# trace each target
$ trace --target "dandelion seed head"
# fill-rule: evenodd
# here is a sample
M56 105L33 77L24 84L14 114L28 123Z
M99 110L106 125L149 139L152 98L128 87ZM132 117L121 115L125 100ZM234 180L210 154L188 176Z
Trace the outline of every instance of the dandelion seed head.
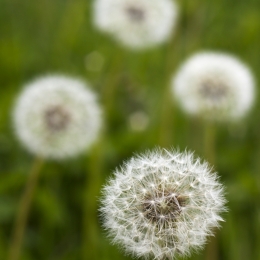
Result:
M215 227L219 227L219 222L224 220L219 216L225 209L225 200L222 186L218 181L218 177L210 168L206 162L202 162L194 158L192 154L188 152L180 153L176 151L170 151L159 149L134 157L125 163L123 167L115 171L114 176L103 189L103 194L101 212L104 219L104 226L107 230L114 243L119 244L125 251L138 257L158 259L172 259L177 257L190 255L191 252L202 248L205 243L208 236L213 235L212 230ZM138 178L140 174L144 175L142 179ZM126 190L126 185L132 186Z
M174 1L168 0L96 0L94 6L94 23L99 29L112 35L113 36L124 45L128 47L139 49L155 45L164 42L171 35L176 23L177 13L177 7Z
M28 150L37 155L46 158L60 159L70 157L79 154L88 148L97 138L101 125L101 111L94 95L90 89L88 89L86 84L79 80L62 76L49 76L40 78L28 84L18 98L14 110L14 124L17 135L20 140Z
M237 120L245 115L252 106L254 98L254 80L249 68L236 58L232 56L220 53L199 53L189 59L180 69L177 74L173 79L173 93L175 97L186 112L193 115L198 115L210 120L221 121Z

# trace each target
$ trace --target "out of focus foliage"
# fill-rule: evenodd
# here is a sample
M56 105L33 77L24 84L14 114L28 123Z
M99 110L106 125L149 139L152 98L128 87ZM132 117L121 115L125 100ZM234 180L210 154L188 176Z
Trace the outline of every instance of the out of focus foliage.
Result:
M11 118L13 104L24 83L40 75L55 73L62 73L86 79L100 97L99 101L103 108L104 128L100 140L89 152L77 159L59 162L49 161L45 163L34 199L24 242L22 260L66 260L95 259L90 253L96 250L96 259L108 260L129 259L115 246L111 245L101 228L102 219L98 217L97 200L101 186L115 168L134 153L156 146L195 150L198 155L209 158L204 148L204 123L197 119L188 118L173 102L170 93L170 79L178 67L189 55L202 50L218 50L232 53L238 56L250 66L257 79L260 66L259 50L260 42L260 0L207 0L179 1L180 15L177 30L169 42L159 47L140 52L133 52L121 47L107 36L97 31L92 25L91 0L0 0L0 173L0 259L6 259L10 236L19 200L34 157L22 148L15 137ZM225 216L226 221L217 235L219 242L219 259L231 260L260 259L260 113L259 98L256 97L256 103L248 118L236 124L215 126L215 168L219 173L226 188L229 211ZM204 251L194 255L190 259L203 259ZM148 123L143 125L144 118Z

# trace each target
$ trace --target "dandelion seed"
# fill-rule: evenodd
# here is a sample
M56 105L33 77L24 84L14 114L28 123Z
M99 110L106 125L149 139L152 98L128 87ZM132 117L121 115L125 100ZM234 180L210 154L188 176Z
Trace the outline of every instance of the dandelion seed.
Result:
M173 1L169 0L96 0L94 6L94 20L95 24L99 29L112 35L124 45L133 48L143 48L155 45L166 41L172 32L176 22L177 14L177 6Z
M115 171L115 175L104 188L102 201L101 212L104 219L104 226L107 230L114 243L121 245L127 252L139 257L158 259L172 259L177 257L190 255L191 252L202 248L205 243L208 236L213 235L213 227L219 227L219 222L224 220L219 216L225 209L225 202L222 185L218 182L218 178L216 174L212 172L208 164L194 159L192 154L188 152L181 153L159 149L133 158L125 163L123 167ZM121 189L126 183L131 183L131 187L129 190ZM141 181L137 176L140 174L144 175ZM196 186L190 186L191 182L196 182ZM201 176L205 181L201 182ZM135 200L132 199L134 193ZM151 179L153 182L151 187Z
M96 100L94 93L82 82L78 80L61 76L50 76L40 78L27 85L19 97L14 110L14 124L17 135L23 144L33 153L45 158L49 158L60 159L76 155L85 150L96 140L101 126L101 112Z
M173 93L176 98L184 110L188 113L194 115L198 115L210 120L221 121L235 120L244 116L252 106L254 98L254 81L251 72L246 66L233 56L227 55L220 53L200 53L189 59L181 68L173 80Z

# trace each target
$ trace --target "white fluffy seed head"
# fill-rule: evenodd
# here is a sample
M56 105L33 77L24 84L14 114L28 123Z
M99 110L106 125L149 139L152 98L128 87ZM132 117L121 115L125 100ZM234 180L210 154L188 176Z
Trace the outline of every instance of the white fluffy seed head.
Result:
M97 103L95 94L89 89L85 83L79 80L62 76L50 76L40 78L28 84L18 98L13 112L15 130L17 135L20 140L29 151L39 156L46 158L61 159L77 155L87 149L97 138L101 125L101 111Z
M117 170L113 177L103 189L101 212L104 219L104 225L113 241L118 244L129 253L139 257L158 259L173 259L180 256L187 256L193 251L202 248L206 241L207 236L213 235L213 227L219 227L219 222L223 220L219 214L226 210L222 186L218 181L216 173L212 172L207 163L194 158L192 153L186 152L182 153L158 149L135 157L125 163L123 167Z
M94 23L99 29L110 34L124 45L131 48L140 49L152 46L166 41L173 31L177 19L177 5L171 0L95 0L94 5Z
M235 57L221 53L207 52L197 54L189 59L180 69L177 74L173 79L172 84L173 94L184 110L189 114L201 116L209 120L218 121L231 121L236 120L244 116L252 106L254 99L254 79L248 67L241 62Z

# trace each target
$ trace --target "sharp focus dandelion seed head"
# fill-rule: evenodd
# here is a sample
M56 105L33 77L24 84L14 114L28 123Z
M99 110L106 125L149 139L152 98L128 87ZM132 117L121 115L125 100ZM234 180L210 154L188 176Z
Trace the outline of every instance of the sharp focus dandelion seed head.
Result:
M60 159L76 155L89 147L97 138L101 125L101 112L94 94L91 90L87 88L86 84L78 80L61 76L51 76L38 79L27 85L19 97L14 110L14 121L16 133L21 141L31 152L43 157L48 158Z
M177 5L171 0L96 0L94 6L94 23L99 29L112 35L124 45L133 48L139 49L155 45L164 42L171 34L176 23L177 13Z
M236 120L244 116L251 107L254 99L254 79L249 69L244 64L234 57L220 53L200 53L189 59L181 68L173 80L173 91L176 98L185 111L190 114L199 115L206 118L206 119L220 121Z
M226 210L224 205L225 201L222 185L218 182L218 178L216 174L212 172L207 163L194 158L192 154L188 152L183 153L158 149L133 158L125 163L123 167L115 171L115 175L103 189L103 195L101 211L104 218L104 225L114 242L122 246L127 252L139 257L158 259L171 259L181 256L187 256L193 251L202 248L205 243L208 236L212 235L212 229L219 226L219 222L224 220L219 215Z

